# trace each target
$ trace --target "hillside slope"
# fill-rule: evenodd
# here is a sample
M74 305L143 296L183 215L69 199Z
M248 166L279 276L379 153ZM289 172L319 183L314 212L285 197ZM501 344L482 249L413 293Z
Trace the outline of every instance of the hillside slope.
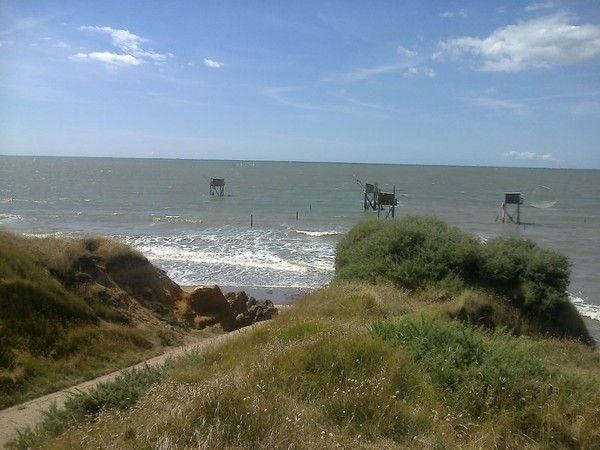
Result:
M128 246L111 239L100 237L78 238L29 238L0 230L0 408L53 391L128 365L164 351L165 347L180 344L193 338L196 333L192 330L213 327L213 332L230 331L271 317L277 313L271 302L256 300L241 293L224 296L217 286L201 287L187 294L161 270L154 266L141 254Z
M550 289L564 282L564 259L535 248L511 260L513 252L485 254L489 249L430 218L408 219L405 223L382 225L360 224L338 247L338 279L329 287L303 299L264 327L211 352L185 357L156 374L139 373L104 388L100 393L74 398L65 411L52 413L44 425L24 435L14 444L18 447L71 448L98 447L121 448L508 448L597 448L600 441L600 356L578 326L578 314L564 324L572 329L562 331L556 316L562 296ZM520 288L512 292L490 287L479 271L499 257L498 268L511 269ZM389 270L371 280L360 261ZM398 281L416 272L422 283L413 285L410 292ZM374 247L389 264L379 265L370 252ZM362 275L358 276L342 267L350 263ZM416 231L414 235L402 236L404 226ZM465 272L461 261L477 261ZM131 387L135 386L135 396L124 397ZM529 255L541 255L545 266ZM561 280L542 276L556 272ZM359 241L372 238L368 249ZM529 243L506 243L530 248ZM536 287L537 292L529 292L524 286Z
M518 336L501 331L492 333L451 319L448 313L453 301L441 301L434 291L412 296L391 286L357 283L339 283L301 300L264 327L203 355L186 357L146 382L142 376L135 400L118 401L132 381L125 381L104 389L102 395L76 399L65 413L58 414L33 434L25 434L18 443L18 447L83 448L98 446L105 448L348 448L520 448L524 447L595 448L600 440L600 358L596 351L576 341ZM62 434L66 424L75 425ZM73 424L73 416L84 422Z

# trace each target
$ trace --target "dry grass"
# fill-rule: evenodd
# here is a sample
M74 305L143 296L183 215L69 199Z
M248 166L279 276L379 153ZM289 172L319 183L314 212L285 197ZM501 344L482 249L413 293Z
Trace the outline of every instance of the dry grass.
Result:
M53 439L42 433L17 443L21 446L42 446L46 448L334 448L338 447L355 448L505 448L546 447L597 448L600 441L600 364L597 353L578 342L520 337L498 331L492 332L448 319L448 307L460 305L432 290L412 296L388 287L343 282L306 298L264 327L202 355L188 356L166 369L161 381L149 384L133 401L107 408Z
M158 320L146 323L135 323L126 316L127 308L109 304L102 294L108 290L100 285L89 284L84 297L80 289L75 289L71 282L81 268L82 261L98 261L99 265L132 260L145 261L142 255L125 245L106 238L73 239L63 238L27 238L0 230L0 408L38 396L129 365L161 352L165 346L180 343L182 332Z

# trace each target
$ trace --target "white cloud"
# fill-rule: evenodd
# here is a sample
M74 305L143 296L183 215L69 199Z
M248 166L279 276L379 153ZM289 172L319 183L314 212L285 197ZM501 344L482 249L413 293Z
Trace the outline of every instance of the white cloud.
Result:
M86 60L103 62L110 65L138 65L145 62L161 63L174 56L170 53L163 54L142 48L142 44L150 41L126 30L114 29L110 27L88 26L80 26L81 30L89 31L106 34L110 35L112 44L123 52L122 54L107 52L78 53L77 55L72 55L71 59L81 61Z
M131 55L125 54L120 54L108 52L93 52L89 53L78 53L69 57L71 59L75 61L95 61L104 63L111 66L118 66L137 65L142 64L141 60Z
M60 41L56 43L55 46L59 48L70 48L70 45L67 43L63 41Z
M509 151L511 152L504 153L504 157L512 159L534 161L532 160L551 161L556 161L556 158L551 153L541 154L533 152L527 152Z
M524 10L527 11L535 11L543 9L550 9L555 7L556 6L554 2L554 1L549 0L547 1L537 2L533 2L525 6Z
M445 18L462 17L464 18L468 16L466 9L461 9L457 11L445 11L441 13L440 12L440 17Z
M203 62L206 67L217 69L221 68L225 65L224 64L223 62L216 61L208 58L204 58Z
M521 111L524 109L524 105L515 101L483 96L476 96L472 97L466 97L462 99L479 106L490 109L499 110L506 110Z
M573 64L600 57L600 26L589 24L578 25L573 23L567 15L561 13L551 16L531 20L497 29L486 38L464 37L440 42L439 46L445 54L455 57L468 54L482 59L481 70L486 71L514 72L532 68L547 68L552 66Z
M434 69L423 66L411 66L404 72L404 76L409 77L423 76L431 78L434 78L437 74Z
M415 51L408 49L401 45L399 45L397 49L397 53L407 57L412 57L417 56L418 53Z
M371 67L355 69L349 72L332 76L325 79L328 81L333 81L352 82L368 80L378 76L383 75L400 72L406 70L414 65L416 61L412 61L408 62L391 64L385 64Z

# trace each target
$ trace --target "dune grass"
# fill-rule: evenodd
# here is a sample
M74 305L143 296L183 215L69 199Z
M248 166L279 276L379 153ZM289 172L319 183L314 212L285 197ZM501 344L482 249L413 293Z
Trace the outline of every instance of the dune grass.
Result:
M595 448L600 440L600 358L596 351L576 341L518 336L500 328L493 331L451 319L447 311L458 308L461 301L442 297L437 290L423 290L417 296L388 285L339 282L324 290L307 297L265 326L206 353L173 362L164 372L123 403L123 379L112 386L113 393L81 410L82 398L67 409L78 411L68 430L43 426L14 443L16 447L73 448L89 447L118 448L333 448L337 447L388 448L424 447L431 448L515 448L530 447Z
M62 388L134 363L161 352L164 346L179 343L179 336L167 328L151 325L139 326L129 323L122 311L103 302L100 296L90 295L84 298L70 288L70 282L77 274L79 262L89 258L91 247L95 252L95 256L105 263L143 257L125 245L105 238L71 239L62 238L40 239L27 238L0 230L0 409L8 406Z
M21 435L12 445L20 448L419 448L597 448L600 441L600 355L577 327L581 319L559 291L568 284L568 263L562 255L545 251L528 242L500 241L484 245L471 236L431 218L411 218L383 225L371 221L359 225L340 243L336 264L336 280L330 287L304 298L263 327L209 351L177 360L155 373L139 373L73 399L63 411L52 411L42 425Z

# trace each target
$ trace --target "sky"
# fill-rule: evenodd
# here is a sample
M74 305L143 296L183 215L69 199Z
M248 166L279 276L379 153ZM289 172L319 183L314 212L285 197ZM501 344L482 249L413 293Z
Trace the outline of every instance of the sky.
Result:
M0 154L304 161L583 168L600 168L600 2L596 0L478 1L234 1L109 1L93 2L0 0Z

